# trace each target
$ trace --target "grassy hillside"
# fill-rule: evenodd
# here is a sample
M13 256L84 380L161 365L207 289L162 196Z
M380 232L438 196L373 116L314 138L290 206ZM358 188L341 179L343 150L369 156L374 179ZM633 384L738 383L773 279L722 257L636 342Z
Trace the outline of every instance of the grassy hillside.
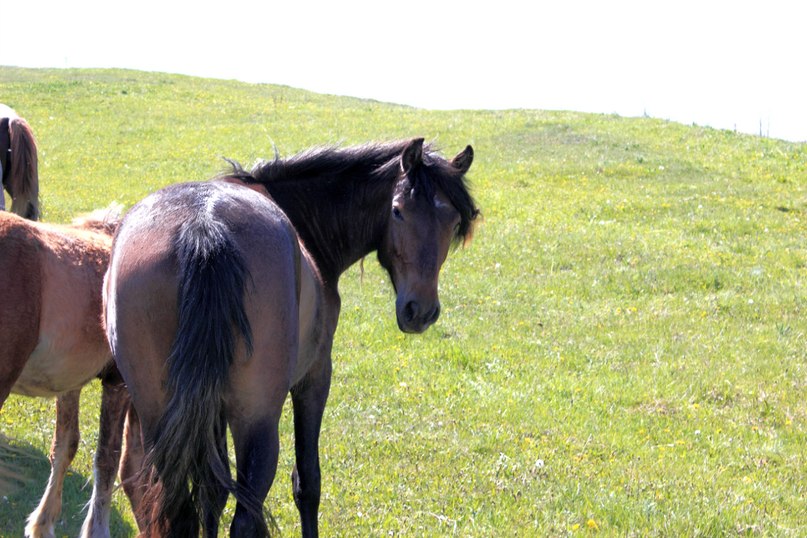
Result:
M452 253L441 275L442 318L424 336L399 334L394 321L394 295L374 259L342 278L343 311L334 351L335 377L322 432L323 495L320 519L323 536L559 536L597 533L618 536L807 535L807 249L807 146L649 119L543 111L433 112L361 100L318 95L284 87L115 70L35 70L0 68L0 98L29 120L39 138L43 220L65 222L74 215L118 200L128 207L149 192L172 182L205 179L223 168L222 155L246 163L273 155L273 144L283 156L314 145L425 136L451 156L470 142L477 156L469 176L485 218L471 246ZM44 485L54 415L52 402L13 396L0 414L0 430L19 453L3 455L33 478L0 503L0 536L18 536ZM94 383L83 395L82 444L66 487L66 504L58 534L76 535L89 494L92 452L97 434L99 387ZM293 459L290 407L285 414L278 476L267 502L286 536L298 535L299 526L288 479ZM122 492L115 495L114 535L133 536L135 525Z

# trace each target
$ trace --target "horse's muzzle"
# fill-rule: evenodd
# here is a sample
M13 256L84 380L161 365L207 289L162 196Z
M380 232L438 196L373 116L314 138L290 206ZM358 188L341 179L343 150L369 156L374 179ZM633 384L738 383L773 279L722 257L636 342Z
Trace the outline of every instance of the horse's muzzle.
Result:
M397 320L399 328L402 332L418 334L423 332L434 323L436 322L439 317L441 308L439 301L427 306L422 305L416 301L412 300L405 303L397 308Z

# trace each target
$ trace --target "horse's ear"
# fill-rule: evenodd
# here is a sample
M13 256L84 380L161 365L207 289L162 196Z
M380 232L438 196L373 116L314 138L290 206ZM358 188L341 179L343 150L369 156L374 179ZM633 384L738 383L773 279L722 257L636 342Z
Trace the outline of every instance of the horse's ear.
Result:
M474 156L474 152L472 147L469 144L465 149L456 156L454 158L452 161L452 165L456 168L464 175L469 169L473 161Z
M403 172L408 175L419 167L422 163L424 138L418 138L412 140L403 151L401 158L401 167Z

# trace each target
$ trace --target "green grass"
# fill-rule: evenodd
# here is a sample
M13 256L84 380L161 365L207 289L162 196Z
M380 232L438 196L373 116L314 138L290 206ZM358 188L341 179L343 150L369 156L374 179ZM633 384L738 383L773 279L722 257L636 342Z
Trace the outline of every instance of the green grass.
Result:
M651 119L547 111L437 112L309 93L289 88L117 70L37 70L0 68L0 98L28 119L39 138L43 220L60 221L116 200L130 206L146 194L170 182L205 179L223 168L222 155L247 163L273 154L273 143L284 156L313 145L424 136L452 155L471 143L477 156L469 176L485 219L471 245L452 253L441 275L442 318L428 333L412 338L396 331L394 298L386 277L372 258L342 277L343 312L334 348L334 382L322 429L323 495L319 522L324 536L554 536L598 534L612 536L804 536L807 532L807 248L807 146ZM45 484L53 403L13 396L0 414L0 429L18 451L5 457L33 478L0 503L0 535L18 537ZM58 535L76 535L82 519L97 431L99 388L95 383L83 395L82 444L65 492L66 504ZM287 537L300 533L288 478L293 460L290 407L282 421L281 462L267 503ZM114 535L133 536L135 525L121 491L115 497Z

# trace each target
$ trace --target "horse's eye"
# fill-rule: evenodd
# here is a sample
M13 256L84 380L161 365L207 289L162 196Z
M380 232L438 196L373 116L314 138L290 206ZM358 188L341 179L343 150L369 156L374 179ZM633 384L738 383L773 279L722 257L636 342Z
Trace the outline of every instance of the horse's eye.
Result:
M392 212L394 217L399 220L403 221L403 216L400 210L397 206L394 206Z

